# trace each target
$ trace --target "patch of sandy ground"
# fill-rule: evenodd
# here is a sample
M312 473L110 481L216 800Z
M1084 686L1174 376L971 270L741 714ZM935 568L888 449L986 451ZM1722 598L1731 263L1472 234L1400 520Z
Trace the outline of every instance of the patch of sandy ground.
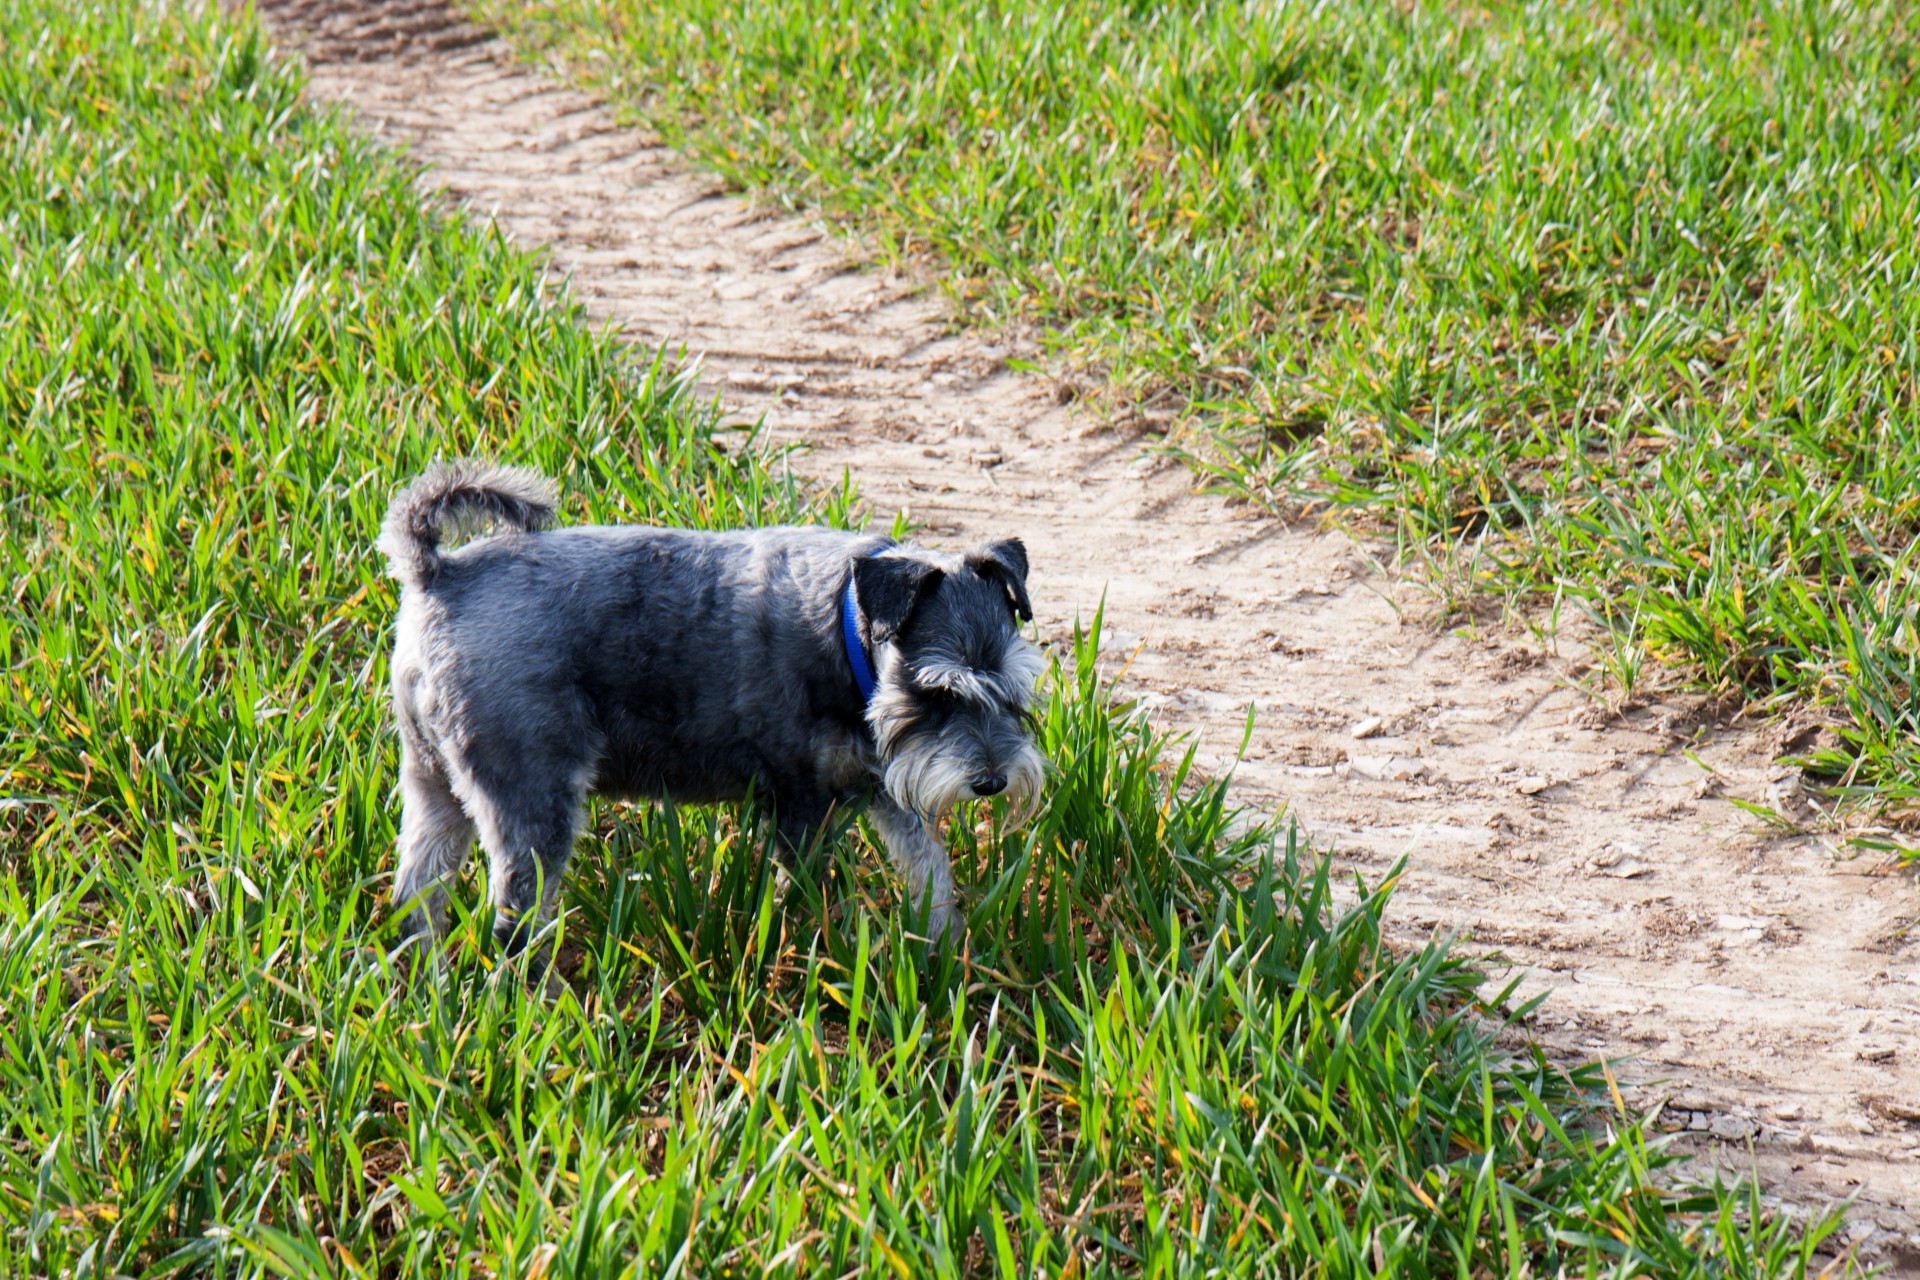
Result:
M1507 629L1437 630L1428 593L1393 570L1386 548L1195 495L1184 467L1141 453L1143 426L1063 405L1057 384L1007 368L1036 354L1018 338L958 331L928 280L861 265L858 248L813 223L753 207L587 97L516 62L511 50L431 0L261 0L260 8L308 58L315 97L346 104L361 125L430 167L425 182L527 247L543 246L598 323L699 360L703 385L746 420L764 415L773 437L810 446L794 465L813 478L851 473L875 513L908 512L931 543L1017 533L1030 546L1039 630L1058 640L1106 598L1108 655L1133 658L1124 680L1164 728L1197 735L1208 767L1229 768L1251 705L1258 720L1237 778L1241 800L1284 808L1346 867L1376 880L1406 857L1392 918L1403 941L1455 930L1494 976L1553 993L1528 1030L1557 1053L1582 1057L1624 1055L1629 1097L1705 1159L1760 1176L1797 1204L1857 1196L1848 1241L1892 1268L1920 1273L1920 988L1913 928L1920 894L1870 858L1847 859L1820 833L1763 829L1733 798L1807 816L1795 773L1776 764L1784 732L1681 697L1611 715L1576 684L1582 668Z

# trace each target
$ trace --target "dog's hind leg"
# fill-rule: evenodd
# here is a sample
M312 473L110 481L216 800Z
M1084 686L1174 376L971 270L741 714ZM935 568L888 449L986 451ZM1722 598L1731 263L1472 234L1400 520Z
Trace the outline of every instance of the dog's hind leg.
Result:
M435 953L445 932L447 901L446 882L458 874L470 852L476 827L459 803L438 766L411 748L403 748L400 777L403 806L392 901L401 916L402 950Z
M907 908L911 913L926 909L928 934L937 943L958 937L965 920L952 879L947 850L919 818L898 805L883 793L876 795L868 811L894 864L905 882Z
M553 918L583 812L586 786L582 781L552 782L542 789L524 783L510 789L480 790L475 806L481 842L489 857L491 894L495 910L494 932L496 940L508 957L518 957ZM534 957L528 976L541 977L552 957Z

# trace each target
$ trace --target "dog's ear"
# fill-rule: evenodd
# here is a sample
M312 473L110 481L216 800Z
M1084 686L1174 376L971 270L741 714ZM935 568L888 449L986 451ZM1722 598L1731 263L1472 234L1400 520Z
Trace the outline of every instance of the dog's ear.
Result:
M855 560L853 570L856 598L868 620L873 643L890 642L904 627L918 604L938 583L944 575L939 567L906 556L874 555Z
M982 577L1000 583L1007 592L1010 606L1018 620L1031 621L1033 614L1026 588L1029 561L1023 542L1016 537L985 544L969 552L964 562Z

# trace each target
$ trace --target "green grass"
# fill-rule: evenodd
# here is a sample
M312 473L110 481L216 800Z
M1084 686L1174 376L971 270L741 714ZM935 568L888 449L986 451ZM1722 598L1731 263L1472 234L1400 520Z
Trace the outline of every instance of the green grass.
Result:
M1910 5L1737 0L1398 6L1355 0L1302 4L820 0L475 0L478 9L658 123L701 160L741 183L818 205L901 248L936 250L974 315L1041 321L1062 362L1103 368L1122 397L1174 397L1199 425L1174 439L1216 485L1278 508L1351 510L1399 531L1406 550L1444 563L1445 578L1531 608L1583 607L1615 634L1615 677L1636 680L1633 655L1837 728L1812 763L1841 788L1920 815L1920 591L1914 547L1920 528L1920 42Z
M368 547L389 491L435 453L491 453L566 477L570 517L719 525L795 516L845 521L845 496L799 494L670 377L587 332L525 257L422 208L405 169L299 104L297 77L263 59L259 33L176 6L0 1L1 496L10 591L0 602L0 1275L812 1275L1265 1274L1801 1276L1836 1225L1772 1214L1752 1189L1670 1187L1674 1169L1610 1095L1601 1068L1550 1063L1517 1035L1520 1016L1441 943L1396 955L1381 940L1387 885L1334 896L1324 863L1231 803L1096 678L1097 622L1053 674L1038 731L1058 771L1046 811L1019 830L986 808L953 825L952 845L975 902L967 956L931 955L901 929L893 884L858 826L784 897L769 886L762 829L730 811L601 808L570 885L563 967L578 994L547 1007L501 976L481 919L457 921L447 982L410 990L386 966L395 748L381 705L391 594Z

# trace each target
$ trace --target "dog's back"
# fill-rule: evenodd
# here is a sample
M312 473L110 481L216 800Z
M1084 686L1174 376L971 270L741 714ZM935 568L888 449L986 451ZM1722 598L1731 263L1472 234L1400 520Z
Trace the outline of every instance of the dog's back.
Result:
M689 802L740 799L772 770L821 756L821 723L859 738L858 707L848 703L837 604L850 560L886 540L834 530L786 527L720 533L631 527L586 526L541 532L508 532L439 556L432 579L406 589L396 646L395 691L430 717L422 726L436 737L455 727L467 743L498 745L502 768L526 769L529 754L570 771L589 769L595 790L629 796L670 796Z

